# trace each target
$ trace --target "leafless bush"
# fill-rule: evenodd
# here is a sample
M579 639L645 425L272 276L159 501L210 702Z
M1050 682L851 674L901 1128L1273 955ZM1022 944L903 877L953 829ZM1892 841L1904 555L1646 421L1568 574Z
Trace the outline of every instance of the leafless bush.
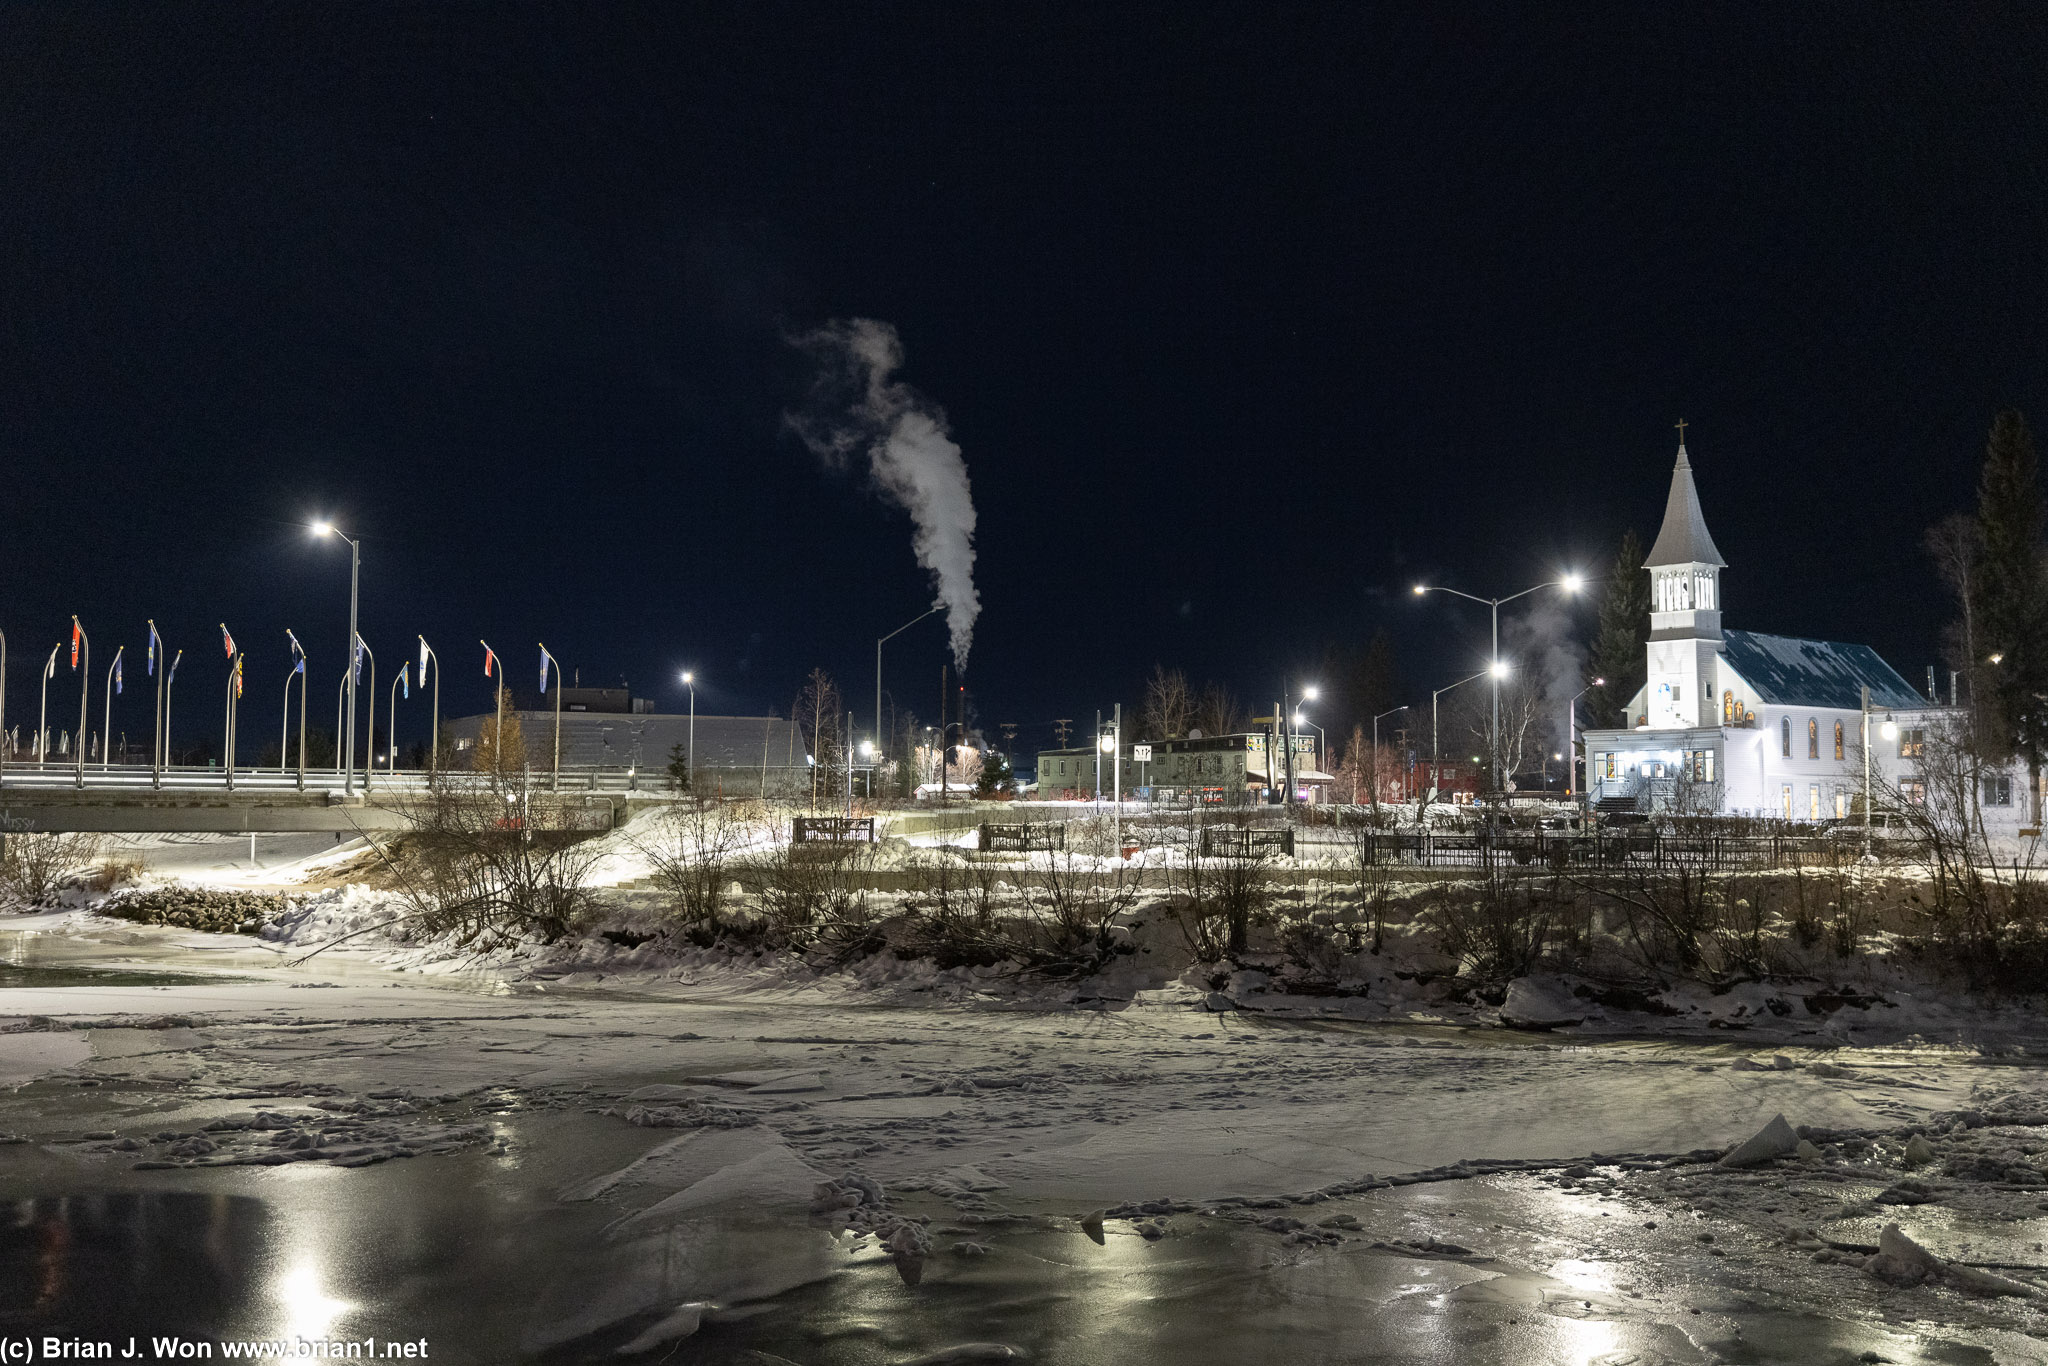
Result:
M1119 950L1119 939L1111 930L1115 917L1134 906L1142 886L1142 871L1121 860L1105 860L1069 850L1049 853L1047 866L1019 874L1019 893L1023 913L1018 923L1019 946L1030 965L1046 969L1082 970L1099 965Z
M465 944L488 930L538 934L550 942L562 935L595 904L585 883L597 855L586 840L592 832L576 808L534 785L523 771L509 774L494 770L480 773L438 772L431 774L425 801L395 807L411 827L387 854L397 889L428 933L454 932Z
M674 916L687 927L717 921L726 906L737 862L765 825L765 814L754 801L694 800L675 804L655 817L646 833L634 843L652 866L655 883L670 897Z
M1525 975L1540 964L1569 893L1557 880L1538 881L1495 863L1471 884L1449 884L1439 888L1424 912L1445 951L1467 965L1468 972L1484 980L1497 981Z
M769 847L752 857L750 868L760 884L764 935L777 947L824 950L829 958L842 961L880 946L880 937L863 883L875 860L872 844L814 845L796 842L785 825L776 825Z
M0 899L19 906L34 906L48 903L67 877L92 864L102 848L101 836L89 833L32 832L0 836Z
M1243 827L1249 825L1249 812L1196 812L1186 849L1168 865L1174 895L1170 909L1196 959L1209 963L1246 952L1250 929L1268 918L1271 889L1269 866L1273 851L1263 846L1236 844L1231 855L1206 857L1202 856L1202 828L1206 823Z

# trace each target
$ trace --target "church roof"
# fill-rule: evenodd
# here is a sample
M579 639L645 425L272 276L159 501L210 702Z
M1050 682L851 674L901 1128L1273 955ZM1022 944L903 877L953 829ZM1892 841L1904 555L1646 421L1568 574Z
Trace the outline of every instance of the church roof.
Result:
M1661 530L1645 562L1646 567L1699 563L1722 567L1726 565L1707 530L1685 447L1680 443Z
M1853 710L1861 705L1860 687L1869 685L1873 706L1908 708L1925 706L1929 703L1870 647L1733 630L1724 632L1723 659L1767 704Z

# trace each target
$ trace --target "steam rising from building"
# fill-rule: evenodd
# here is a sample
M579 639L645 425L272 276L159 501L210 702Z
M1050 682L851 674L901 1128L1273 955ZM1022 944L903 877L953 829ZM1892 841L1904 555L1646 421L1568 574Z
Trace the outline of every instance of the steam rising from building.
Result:
M955 666L964 670L980 605L972 578L976 516L961 448L951 439L943 409L894 377L904 357L897 332L889 323L859 318L836 321L792 341L818 359L820 369L808 411L785 418L810 449L829 465L840 469L865 454L871 478L886 498L907 510L914 525L913 547L917 562L932 573L938 605L945 608Z

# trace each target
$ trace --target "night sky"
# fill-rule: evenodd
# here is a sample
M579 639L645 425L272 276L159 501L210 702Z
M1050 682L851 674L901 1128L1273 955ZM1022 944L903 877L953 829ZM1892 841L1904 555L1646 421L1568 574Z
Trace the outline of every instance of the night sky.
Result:
M178 687L217 722L224 620L250 654L253 716L275 718L290 625L313 651L314 723L332 697L346 634L346 550L302 529L326 514L364 538L363 633L390 672L424 631L449 666L444 712L483 711L482 637L531 685L539 638L569 667L681 708L680 669L698 670L700 711L785 712L808 667L826 666L869 715L874 640L930 603L906 519L854 474L828 472L786 427L814 372L789 337L850 316L893 323L908 354L902 377L945 409L974 479L982 613L968 675L981 721L1017 721L1034 747L1050 718L1132 703L1155 660L1261 698L1324 652L1391 631L1412 697L1477 666L1485 614L1406 593L1418 578L1499 594L1603 560L1627 526L1654 535L1682 416L1736 627L1870 642L1912 680L1932 661L1946 608L1918 546L1925 525L1967 505L1993 410L2012 404L2047 423L2048 34L2037 6L1730 6L1681 17L1636 4L1559 25L1541 7L1430 17L1345 5L635 5L12 5L0 14L0 490L0 626L10 641L8 723L32 727L37 665L77 611L103 665L118 642L132 651L115 727L147 732L138 656L149 616L188 654ZM891 642L888 684L901 706L931 711L946 633L933 620Z

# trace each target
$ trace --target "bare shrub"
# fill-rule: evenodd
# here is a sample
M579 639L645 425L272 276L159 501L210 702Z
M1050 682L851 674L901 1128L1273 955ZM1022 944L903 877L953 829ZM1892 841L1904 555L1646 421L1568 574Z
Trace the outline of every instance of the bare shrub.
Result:
M32 832L0 836L0 899L19 906L37 906L49 903L65 879L92 864L103 846L100 835L89 833Z
M534 786L526 774L440 772L429 775L426 800L393 808L404 815L411 828L387 855L397 890L429 933L453 933L465 944L487 931L537 933L552 943L595 906L586 878L598 855L587 840L595 832L577 808Z
M1246 952L1251 927L1269 919L1271 888L1269 869L1272 852L1268 847L1232 843L1232 853L1204 858L1202 854L1202 830L1205 823L1242 827L1249 825L1249 813L1196 811L1192 817L1187 847L1168 866L1175 893L1170 909L1196 959L1211 963Z
M761 887L762 933L773 946L801 949L822 948L833 961L844 961L879 948L883 942L863 883L874 862L874 846L864 843L832 844L798 844L784 823L776 823L769 846L752 857L750 866Z
M752 801L696 800L678 803L660 812L634 845L652 865L654 882L669 896L674 917L689 927L717 921L726 906L737 862L765 826L765 813Z
M1105 860L1082 853L1056 850L1048 855L1048 866L1020 874L1019 895L1023 911L1017 927L1017 947L1027 963L1041 969L1083 971L1099 966L1119 950L1120 940L1112 931L1113 919L1134 906L1142 887L1142 871L1121 860Z
M1542 962L1562 905L1570 896L1554 879L1539 887L1536 881L1495 863L1473 883L1440 886L1424 913L1445 951L1465 964L1470 974L1488 982L1526 975Z

